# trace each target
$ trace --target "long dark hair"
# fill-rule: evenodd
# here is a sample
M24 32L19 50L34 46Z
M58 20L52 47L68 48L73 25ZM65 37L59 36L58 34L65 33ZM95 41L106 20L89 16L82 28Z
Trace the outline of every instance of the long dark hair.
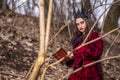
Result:
M85 34L83 36L83 33L78 30L77 26L75 26L75 27L72 40L71 39L71 43L73 46L74 48L78 43L82 43L89 32L90 28L90 23L88 19L87 18L83 18L82 17L83 21L84 19L87 25L86 29L85 30Z

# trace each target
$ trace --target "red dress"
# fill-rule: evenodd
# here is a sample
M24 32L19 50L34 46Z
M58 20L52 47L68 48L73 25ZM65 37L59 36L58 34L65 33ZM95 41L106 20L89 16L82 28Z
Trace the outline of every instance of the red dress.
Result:
M73 53L74 55L74 61L72 65L73 68L76 69L82 66L97 60L99 60L102 54L103 50L103 40L101 39L99 40L94 42L79 49ZM93 65L92 65L88 67L74 73L69 76L68 80L103 80L102 68L100 63L98 63ZM92 40L98 37L99 37L99 33L97 32L91 32L90 37L89 35L88 41ZM81 36L77 38L72 42L76 42ZM80 41L74 48L80 45L81 43Z

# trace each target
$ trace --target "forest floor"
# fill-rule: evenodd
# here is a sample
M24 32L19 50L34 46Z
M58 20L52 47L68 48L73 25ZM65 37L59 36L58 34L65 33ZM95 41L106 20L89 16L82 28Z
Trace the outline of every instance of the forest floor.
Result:
M10 16L5 19L5 16L3 15L0 16L0 80L21 80L27 76L28 72L35 60L38 54L39 48L39 18L24 16L17 14L14 15ZM54 53L60 48L62 47L63 48L67 51L71 51L70 39L67 29L66 29L62 31L61 32L49 45L46 57L47 58L51 55L50 62L48 63L52 63L56 61L53 56L51 56ZM103 67L104 75L105 80L120 80L120 59L113 59L115 60L111 60L102 62ZM52 67L48 69L45 75L45 80L57 80L62 76L68 73L71 69L65 65L57 64L53 69ZM120 35L119 37L115 42L108 55L111 56L120 55ZM111 34L104 38L103 37L104 43L104 49L103 56L104 58L104 54L114 39L116 35L115 34ZM50 39L52 38L61 27L56 24L52 24L51 32L50 35ZM44 66L41 68L44 69ZM46 60L47 63L47 59Z

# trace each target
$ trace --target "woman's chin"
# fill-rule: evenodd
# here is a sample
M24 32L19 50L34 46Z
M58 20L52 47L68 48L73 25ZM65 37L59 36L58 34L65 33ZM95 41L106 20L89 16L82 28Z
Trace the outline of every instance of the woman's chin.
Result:
M84 30L80 30L81 33L84 33Z

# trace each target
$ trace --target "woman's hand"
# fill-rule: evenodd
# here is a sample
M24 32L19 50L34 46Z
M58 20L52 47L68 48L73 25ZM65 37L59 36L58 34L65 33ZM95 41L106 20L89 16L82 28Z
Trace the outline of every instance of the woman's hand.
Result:
M73 59L74 56L73 53L69 52L67 52L69 58Z

